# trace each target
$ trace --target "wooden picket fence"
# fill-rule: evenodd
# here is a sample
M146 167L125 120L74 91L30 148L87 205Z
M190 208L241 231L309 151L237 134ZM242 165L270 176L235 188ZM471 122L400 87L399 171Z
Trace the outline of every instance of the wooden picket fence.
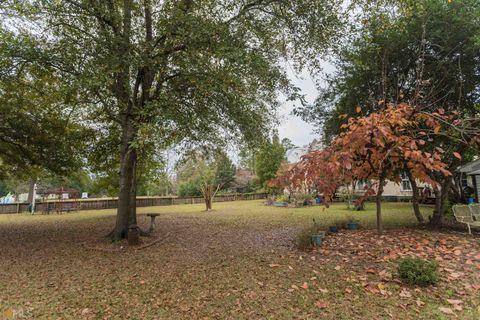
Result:
M112 209L118 208L118 199L114 198L107 199L100 199L88 200L90 199L56 201L36 202L35 211L39 213L44 212L47 206L52 212L61 205L62 211L87 210ZM147 198L136 198L136 207L164 206L183 204L193 204L204 203L204 199L201 197L151 197ZM254 200L265 199L268 195L265 193L252 193L250 194L232 194L218 195L214 197L213 202L220 202L242 200ZM10 204L0 204L0 214L15 213L28 212L29 208L29 203L12 203Z

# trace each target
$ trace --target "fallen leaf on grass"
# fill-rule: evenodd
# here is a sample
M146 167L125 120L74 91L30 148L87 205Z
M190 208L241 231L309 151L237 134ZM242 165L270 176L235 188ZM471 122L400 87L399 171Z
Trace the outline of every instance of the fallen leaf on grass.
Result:
M291 285L291 288L296 290L300 288L296 285Z
M411 298L412 296L411 291L410 293L407 289L403 289L400 293L399 296L403 298Z
M388 281L392 280L393 278L392 274L386 270L381 270L383 271L379 272L379 277L380 275L381 280Z
M301 287L304 289L308 289L309 287L307 282L304 282Z
M351 294L350 293L353 291L349 288L345 288L345 293Z
M328 303L327 302L322 300L317 300L319 301L316 301L314 305L315 305L315 307L322 309L326 308L328 307Z
M452 304L453 305L458 305L463 303L463 301L458 299L447 299L448 303Z
M272 268L281 266L278 264L269 264L269 266Z
M416 301L417 306L421 307L422 306L426 304L422 301L418 299Z
M450 276L453 280L460 278L462 275L461 273L456 272L452 272L451 271Z
M328 289L320 288L319 291L325 294L326 293L330 292L329 291Z
M454 313L452 309L447 307L439 307L439 310L443 313L451 315L454 315Z
M338 271L339 270L341 269L341 266L337 265L334 269Z

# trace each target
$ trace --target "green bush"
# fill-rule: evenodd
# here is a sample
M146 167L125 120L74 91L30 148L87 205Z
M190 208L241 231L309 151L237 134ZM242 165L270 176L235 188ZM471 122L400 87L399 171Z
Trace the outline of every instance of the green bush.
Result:
M435 285L439 280L438 269L438 265L434 262L417 258L405 258L400 260L398 266L398 272L401 279L405 282L414 285L419 285L423 286L430 285Z
M277 197L276 196L276 201L279 202L288 202L289 200L289 199L288 195L283 194L285 195L281 195Z
M301 250L305 250L311 247L312 245L311 234L312 236L313 232L312 228L308 228L303 230L298 234L296 239L295 240L295 244L297 248Z
M335 219L332 223L331 225L337 226L340 229L346 229L349 221L345 218L346 219Z
M181 183L178 187L178 193L177 191L178 196L183 197L195 197L200 196L202 195L200 190L197 184L193 181L188 181Z

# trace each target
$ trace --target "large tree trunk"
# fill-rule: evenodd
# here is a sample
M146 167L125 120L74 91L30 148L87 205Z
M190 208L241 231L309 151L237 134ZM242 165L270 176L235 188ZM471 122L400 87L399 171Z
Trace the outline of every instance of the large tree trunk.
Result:
M433 189L436 197L435 202L435 208L432 216L429 222L430 225L434 227L438 227L442 224L444 216L448 202L448 196L452 181L452 177L445 177L441 185L439 190L437 186Z
M118 101L120 112L119 118L121 127L120 162L119 183L118 206L115 228L109 235L114 241L126 237L129 225L136 223L136 174L137 156L136 151L131 145L136 137L137 132L134 115L135 111L134 103L131 98L130 73L131 67L128 63L130 50L131 36L132 10L133 4L133 0L123 0L123 32L116 34L117 47L115 52L118 56L119 69L115 75L114 91Z
M29 181L29 188L27 202L30 204L32 204L34 195L34 190L37 178L30 178Z
M380 178L379 180L379 184L376 197L376 212L377 232L380 236L383 232L383 225L381 211L381 203L384 187L385 180L384 178Z
M407 170L407 175L411 185L412 189L412 204L415 216L416 217L419 224L423 224L424 222L424 218L420 211L419 202L419 200L420 196L418 187L415 179L411 173L411 172Z
M136 224L136 175L137 155L135 149L131 148L130 144L133 140L135 136L135 132L132 124L127 115L124 121L122 136L120 170L120 177L117 214L116 223L115 227L111 234L112 239L116 240L127 237L126 236L129 225Z

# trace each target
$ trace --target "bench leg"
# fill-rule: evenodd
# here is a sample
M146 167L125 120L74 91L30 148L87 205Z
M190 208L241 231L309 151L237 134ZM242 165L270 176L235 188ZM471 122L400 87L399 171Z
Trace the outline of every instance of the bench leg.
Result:
M151 221L149 231L149 233L153 232L155 228L155 217L151 217Z
M470 223L469 225L467 222L468 231L470 235L472 234L471 231Z

